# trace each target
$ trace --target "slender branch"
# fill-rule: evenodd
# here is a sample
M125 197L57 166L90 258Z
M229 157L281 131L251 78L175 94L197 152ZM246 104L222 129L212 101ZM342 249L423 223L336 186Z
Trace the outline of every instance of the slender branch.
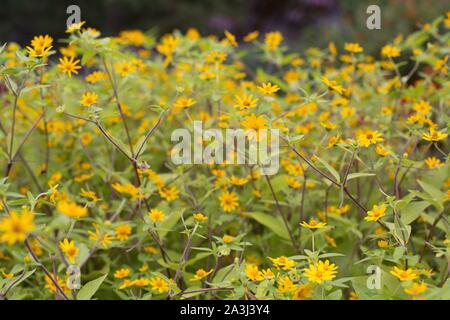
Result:
M42 263L33 250L27 238L24 242L25 245L33 259L42 269L47 276L52 282L55 285L56 291L60 291L59 292L65 300L69 300L69 299L62 288L60 286L57 281L49 271Z

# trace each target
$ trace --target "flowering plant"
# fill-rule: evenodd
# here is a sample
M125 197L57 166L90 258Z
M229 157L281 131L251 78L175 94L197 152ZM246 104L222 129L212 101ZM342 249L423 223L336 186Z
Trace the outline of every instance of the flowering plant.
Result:
M312 48L300 53L290 51L280 32L250 33L240 40L226 30L223 37L201 36L196 29L164 35L161 39L137 30L123 31L116 37L101 37L100 32L81 23L69 26L66 45L57 49L51 36L36 36L25 49L11 42L0 49L0 99L4 108L0 123L0 140L4 177L0 182L0 299L186 299L450 299L449 270L450 253L449 216L450 185L448 56L450 12L411 35L399 36L382 48L378 57L365 55L363 43L347 43L339 49L333 42L326 49ZM172 150L171 133L178 128L191 128L193 121L201 121L207 128L255 130L276 129L280 131L280 168L275 175L262 175L257 165L223 163L175 164L171 160ZM373 266L376 273L366 273Z

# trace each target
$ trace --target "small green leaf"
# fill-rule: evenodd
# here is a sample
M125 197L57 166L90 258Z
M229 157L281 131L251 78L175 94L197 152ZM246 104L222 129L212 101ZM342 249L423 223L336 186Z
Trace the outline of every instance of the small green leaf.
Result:
M77 295L77 299L80 300L90 300L92 297L97 291L107 276L107 274L106 274L102 276L85 284L80 290Z

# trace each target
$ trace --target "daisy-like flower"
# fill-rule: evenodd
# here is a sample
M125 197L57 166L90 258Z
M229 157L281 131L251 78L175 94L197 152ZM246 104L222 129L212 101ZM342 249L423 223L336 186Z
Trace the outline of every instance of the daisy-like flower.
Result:
M425 292L427 288L427 284L423 282L419 283L414 282L410 287L404 289L405 293L412 296L418 296Z
M283 40L283 37L281 33L277 31L273 31L265 34L265 44L266 48L270 51L275 51L279 46Z
M238 46L238 44L234 35L228 31L225 31L224 33L228 42L231 46L236 47Z
M358 53L363 52L364 49L359 45L361 44L355 43L345 43L344 45L344 49L349 52L354 53Z
M57 203L57 210L63 214L69 217L74 218L82 218L87 216L88 212L87 208L82 206L77 205L76 203L69 200L62 200Z
M259 269L257 265L249 264L247 264L245 269L244 271L247 276L249 280L254 281L260 281L264 279L264 277L262 273Z
M198 222L202 222L207 220L209 218L207 217L202 213L198 212L199 213L194 213L193 216L194 220L196 220Z
M59 246L61 250L66 256L71 264L74 264L75 262L76 257L78 256L79 250L76 246L73 240L71 241L67 240L69 239L63 239L65 240L59 242Z
M388 156L390 153L390 151L385 148L380 144L377 144L376 148L375 146L375 151L379 156L384 157Z
M236 193L225 190L226 191L222 191L221 195L219 197L220 204L224 212L231 212L235 210L239 207L238 199L239 201L239 199Z
M80 101L81 105L86 106L84 107L89 107L97 103L98 99L98 95L96 93L92 92L87 92L85 93L84 93L81 100Z
M367 216L365 218L366 221L372 221L376 222L377 221L384 216L385 216L386 212L386 208L385 204L380 204L382 205L374 205L372 209L373 210L371 210L367 212Z
M3 217L0 221L0 242L5 242L11 246L17 242L23 242L26 238L28 234L35 230L34 217L34 213L30 212L28 208L24 208L20 214L11 209L9 216Z
M60 70L62 72L68 74L69 77L72 77L72 73L74 74L78 74L78 69L81 69L81 66L78 65L80 61L78 60L74 60L74 57L67 58L69 57L65 56L64 57L59 59L59 63L60 62L57 66Z
M289 270L293 268L295 266L295 262L285 256L279 256L281 257L274 258L268 257L271 261L275 267L285 270Z
M69 28L66 29L66 33L72 33L81 29L81 28L86 22L87 21L82 21L78 23L74 23L67 27Z
M334 80L330 80L326 77L322 77L321 80L326 86L335 91L339 94L341 94L341 95L345 93L345 89L335 81Z
M304 269L304 273L305 277L307 277L310 282L320 283L334 279L336 275L338 267L334 264L330 264L329 260L324 261L319 261L315 264L310 264L309 267Z
M184 96L177 98L173 105L174 108L179 108L183 109L188 108L195 104L197 102L191 98L183 97Z
M295 291L293 296L293 300L304 300L310 298L312 295L313 290L313 286L312 285L308 283L309 284L304 284L299 286Z
M241 109L239 110L244 110L254 108L257 106L258 98L254 98L253 95L247 95L245 94L241 96L236 95L236 104L234 105L235 107Z
M400 56L400 49L397 48L397 47L387 44L389 45L385 45L381 50L381 55L384 57L391 58L395 58Z
M368 147L372 144L376 144L379 142L385 141L384 140L381 135L378 131L374 131L368 130L359 134L358 133L357 140L358 142L361 146Z
M165 215L163 211L156 209L151 209L149 213L148 212L148 217L151 221L155 222L162 221L165 219Z
M414 269L410 268L406 269L401 269L395 266L394 266L390 272L390 273L396 277L401 281L407 281L416 279L418 276L418 272Z
M234 238L232 236L228 235L225 235L222 237L222 241L227 244L233 242Z
M263 95L268 96L272 96L281 89L280 88L278 85L273 85L272 83L268 82L267 83L263 83L262 85L257 87L257 88Z
M129 236L130 235L132 231L132 227L128 224L124 224L117 226L115 229L115 235L116 239L121 240L119 241L124 241L128 240Z
M426 132L425 131L422 135L422 139L427 140L425 141L436 142L444 139L449 135L447 134L436 130L432 128L430 128L428 133Z
M424 162L428 167L429 169L433 169L443 167L444 165L441 161L441 160L435 157L428 157L428 158L424 160Z
M116 270L114 274L114 278L118 279L122 279L128 277L130 274L130 269L126 268L124 268Z
M164 293L169 291L169 283L165 280L159 277L155 277L151 279L150 280L150 285L152 286L152 290L160 293Z
M198 281L206 277L213 272L213 269L209 270L210 271L206 271L202 268L197 270L193 278L190 279L190 281Z
M323 222L318 222L318 221L314 219L310 219L309 223L305 221L304 221L301 223L300 224L301 226L309 229L320 229L326 227L327 223Z
M250 42L257 39L259 36L259 32L257 31L253 31L249 33L245 36L244 36L243 40L246 42Z

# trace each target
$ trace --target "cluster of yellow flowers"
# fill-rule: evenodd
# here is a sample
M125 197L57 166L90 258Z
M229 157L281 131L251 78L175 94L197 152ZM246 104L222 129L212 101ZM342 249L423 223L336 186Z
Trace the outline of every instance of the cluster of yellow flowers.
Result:
M226 30L222 36L202 36L197 29L163 35L160 39L138 30L125 30L116 37L101 37L100 32L81 23L69 26L67 46L56 48L50 35L36 36L25 49L12 42L0 48L0 100L5 107L0 124L0 140L5 177L0 182L0 297L4 298L121 299L182 299L187 297L237 299L432 299L448 297L450 246L448 222L450 191L449 131L450 127L448 65L450 12L410 35L400 35L374 55L367 54L362 43L351 42L298 52L290 51L281 32L252 32L241 39ZM262 175L258 165L229 163L239 156L235 150L222 162L175 165L172 161L172 131L179 128L192 129L194 121L202 121L204 128L234 128L257 132L247 140L259 139L262 128L280 130L279 171L272 176ZM367 287L367 266L376 266L382 287L375 290ZM82 288L73 287L73 266L80 271ZM205 146L213 143L202 136L197 142Z

